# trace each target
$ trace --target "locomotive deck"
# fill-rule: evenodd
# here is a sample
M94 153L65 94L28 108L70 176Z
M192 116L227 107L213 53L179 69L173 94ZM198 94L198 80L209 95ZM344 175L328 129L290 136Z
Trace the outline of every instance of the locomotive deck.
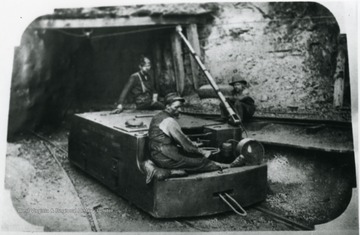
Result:
M149 184L145 184L145 176L140 169L140 163L148 158L149 154L147 148L147 129L153 115L158 112L144 111L146 112L126 112L116 115L110 115L106 112L87 113L75 115L72 125L69 138L69 159L75 165L104 184L110 189L148 213L155 217L162 218L187 217L213 214L232 210L219 198L218 193L227 193L245 207L261 201L266 198L267 178L267 165L251 166L228 169L221 172L213 172L190 175L186 177L169 179L164 181L154 181ZM209 130L213 129L210 139L216 145L220 145L216 141L220 142L225 139L241 139L241 133L240 129L216 121L203 119L182 114L178 122L183 129L200 129L206 126ZM137 128L131 128L124 125L127 120L136 117L144 124Z

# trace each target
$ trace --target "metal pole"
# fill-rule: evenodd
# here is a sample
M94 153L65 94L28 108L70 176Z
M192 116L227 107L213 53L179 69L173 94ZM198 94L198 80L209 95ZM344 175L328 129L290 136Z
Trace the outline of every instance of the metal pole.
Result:
M230 124L235 125L240 125L242 120L240 118L233 110L226 100L226 99L222 93L209 72L201 61L198 55L197 55L189 42L182 33L182 29L180 25L179 24L176 28L177 33L178 33L183 40L197 63L205 75L208 81L216 93L220 100L224 105L229 114L229 120Z

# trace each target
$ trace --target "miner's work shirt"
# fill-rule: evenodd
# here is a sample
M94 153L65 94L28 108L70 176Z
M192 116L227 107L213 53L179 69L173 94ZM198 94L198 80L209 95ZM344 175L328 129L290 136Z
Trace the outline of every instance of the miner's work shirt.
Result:
M170 114L163 110L162 112L155 116L154 117L150 126L149 131L150 145L150 149L157 151L161 148L157 145L162 145L177 144L181 146L186 152L198 154L202 156L202 155L198 149L191 141L182 131L179 125Z
M173 117L166 111L163 111L154 116L150 124L149 131L149 146L151 154L151 159L160 167L171 169L183 169L189 172L202 172L218 170L221 168L210 160L204 157L200 151L182 131L179 125Z
M119 104L123 104L130 93L131 96L137 105L140 105L144 103L151 103L152 99L152 96L154 92L154 86L153 79L148 75L143 74L140 72L136 72L130 76L129 80L122 91L118 101Z

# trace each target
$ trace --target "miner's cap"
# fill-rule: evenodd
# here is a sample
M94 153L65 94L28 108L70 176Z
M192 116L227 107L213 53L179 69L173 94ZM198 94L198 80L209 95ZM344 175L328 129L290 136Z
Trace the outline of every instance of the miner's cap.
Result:
M170 104L176 101L179 101L183 103L185 102L185 99L179 96L177 93L173 92L174 93L170 93L165 96L165 102L167 104L165 105Z
M245 85L247 85L247 81L243 78L239 76L235 76L237 77L233 77L231 82L229 82L229 85L233 85L232 86L236 83L241 83Z

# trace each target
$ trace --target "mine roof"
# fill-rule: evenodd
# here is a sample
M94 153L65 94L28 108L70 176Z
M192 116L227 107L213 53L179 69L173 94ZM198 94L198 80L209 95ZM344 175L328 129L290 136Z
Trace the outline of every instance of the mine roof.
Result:
M87 18L100 18L107 17L112 18L129 17L133 16L140 17L149 16L153 17L160 16L185 16L204 15L213 13L218 10L218 4L214 3L204 3L200 4L162 4L142 5L120 6L99 7L87 8L69 8L55 9L53 14L42 17L42 18L71 19L78 18L76 19Z

